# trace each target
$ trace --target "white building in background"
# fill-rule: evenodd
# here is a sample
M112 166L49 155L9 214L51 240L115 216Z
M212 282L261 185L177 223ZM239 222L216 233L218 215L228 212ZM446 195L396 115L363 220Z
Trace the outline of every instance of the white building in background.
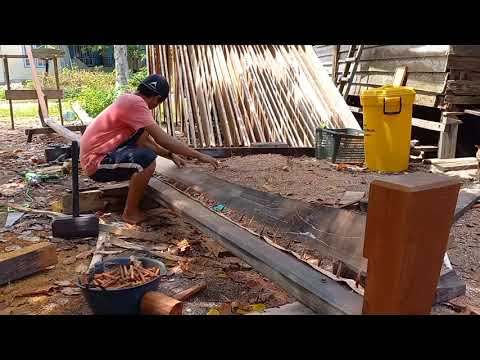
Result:
M32 76L30 66L28 59L15 58L13 59L8 59L9 71L10 79L11 83L18 83L27 80L31 80ZM26 55L25 45L0 45L0 55ZM65 56L59 59L59 70L64 67L70 67L71 63L70 54L66 45L62 45L61 50L65 51ZM40 59L35 59L36 61L37 70L41 75L45 70L45 61ZM5 85L5 74L3 61L0 61L0 85ZM50 61L49 68L49 73L53 74L53 63ZM36 45L32 45L32 47L36 47Z

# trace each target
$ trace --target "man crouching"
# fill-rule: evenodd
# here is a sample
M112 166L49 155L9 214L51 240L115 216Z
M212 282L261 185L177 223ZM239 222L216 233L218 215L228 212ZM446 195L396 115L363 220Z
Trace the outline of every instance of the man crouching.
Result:
M166 99L169 92L169 84L163 76L154 73L142 81L134 94L123 94L118 99L99 114L87 128L80 141L80 158L81 166L89 177L98 182L121 181L131 179L125 208L122 217L127 222L131 224L138 224L146 219L147 215L139 209L139 204L149 181L155 170L155 160L157 155L170 159L180 168L186 164L178 155L195 158L202 162L211 164L216 170L218 163L214 158L198 152L164 132L154 119L150 110L155 108Z

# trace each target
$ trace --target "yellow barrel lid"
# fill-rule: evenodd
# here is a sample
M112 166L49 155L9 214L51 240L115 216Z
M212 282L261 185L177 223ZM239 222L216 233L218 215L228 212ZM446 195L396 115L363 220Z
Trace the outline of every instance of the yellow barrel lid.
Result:
M368 89L362 92L361 97L368 97L372 96L377 97L387 97L409 95L416 95L414 88L410 87L400 86L395 86L388 84L381 87L377 88Z
M362 92L360 98L360 102L361 106L383 106L387 98L399 98L403 103L408 104L413 104L416 94L414 89L410 87L398 86L394 86L389 84L381 87L372 89L368 89Z

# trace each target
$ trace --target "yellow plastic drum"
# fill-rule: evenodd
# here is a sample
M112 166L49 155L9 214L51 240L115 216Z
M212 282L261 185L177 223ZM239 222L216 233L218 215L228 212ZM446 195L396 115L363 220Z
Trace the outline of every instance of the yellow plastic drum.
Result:
M363 108L364 120L363 118L365 154L366 165L370 170L385 172L400 172L408 169L409 161L411 133L412 113L413 104L415 97L415 92L413 88L388 85L379 88L366 90L361 95L361 104Z

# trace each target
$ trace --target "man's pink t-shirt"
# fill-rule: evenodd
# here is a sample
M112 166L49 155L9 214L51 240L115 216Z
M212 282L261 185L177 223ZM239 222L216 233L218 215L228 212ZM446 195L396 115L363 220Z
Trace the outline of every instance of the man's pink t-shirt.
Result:
M145 101L139 96L132 94L123 94L112 104L99 114L87 128L80 141L80 159L81 165L87 175L91 175L96 172L101 162L108 153L114 150L140 129L156 123Z

